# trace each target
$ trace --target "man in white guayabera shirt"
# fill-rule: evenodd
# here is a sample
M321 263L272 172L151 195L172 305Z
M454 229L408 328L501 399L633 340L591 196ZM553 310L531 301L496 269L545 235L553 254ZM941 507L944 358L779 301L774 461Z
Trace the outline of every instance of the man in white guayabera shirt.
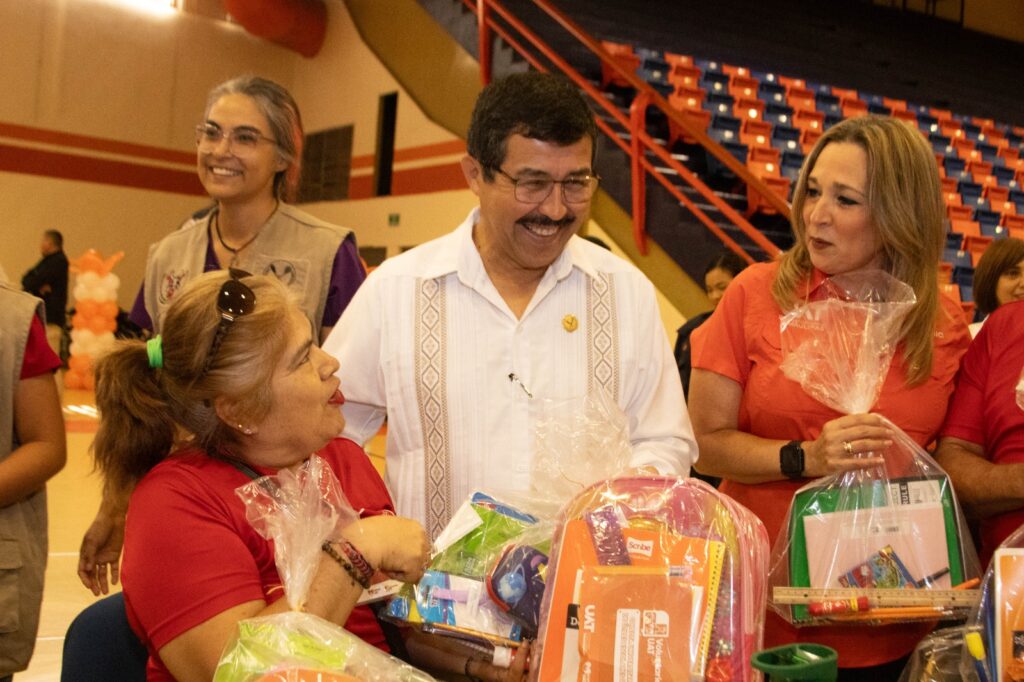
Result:
M527 489L533 449L533 424L543 400L580 398L602 388L608 392L628 417L633 467L650 466L664 473L684 475L698 454L679 379L649 279L630 263L575 235L586 220L598 180L592 167L596 129L588 104L568 81L549 74L525 73L496 81L482 91L474 110L462 169L480 204L455 231L384 262L362 285L326 342L325 349L339 359L346 423L344 435L362 444L373 436L387 416L386 477L400 514L420 520L434 538L473 489Z

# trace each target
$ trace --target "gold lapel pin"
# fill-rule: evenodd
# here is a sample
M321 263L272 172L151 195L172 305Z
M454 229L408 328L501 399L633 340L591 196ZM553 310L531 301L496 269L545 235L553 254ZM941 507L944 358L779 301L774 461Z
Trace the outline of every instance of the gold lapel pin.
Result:
M568 314L563 317L562 321L562 325L565 330L570 333L576 331L579 325L578 319L572 314Z

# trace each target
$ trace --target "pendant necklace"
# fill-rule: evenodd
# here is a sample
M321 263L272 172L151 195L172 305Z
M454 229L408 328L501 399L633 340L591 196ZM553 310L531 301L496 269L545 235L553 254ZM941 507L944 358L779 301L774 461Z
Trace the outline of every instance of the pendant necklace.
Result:
M240 246L236 248L229 246L223 239L219 226L219 211L214 214L213 219L215 232L219 242L224 249L231 253L231 260L228 267L234 266L240 252L249 246L259 235L261 230L258 230L250 239Z

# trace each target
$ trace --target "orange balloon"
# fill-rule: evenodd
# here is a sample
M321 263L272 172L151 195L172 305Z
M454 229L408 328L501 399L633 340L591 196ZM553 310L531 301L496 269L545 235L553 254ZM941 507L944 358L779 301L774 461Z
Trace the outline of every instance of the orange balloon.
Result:
M65 387L69 389L85 389L84 374L80 370L74 369L70 369L64 373L64 379Z
M116 301L105 301L98 304L98 314L108 318L116 318L119 311Z
M91 372L92 364L92 360L91 356L82 354L83 355L74 355L69 358L68 364L70 369L84 373Z
M89 330L98 335L108 331L107 326L108 320L99 315L95 315L86 319L86 326Z
M95 300L89 299L76 301L76 312L81 314L86 318L91 318L99 313L101 304Z
M89 318L80 312L76 312L76 314L72 318L72 327L76 329L83 329L87 327L87 322Z
M84 388L91 391L95 389L95 378L93 373L89 372L84 374L83 380Z

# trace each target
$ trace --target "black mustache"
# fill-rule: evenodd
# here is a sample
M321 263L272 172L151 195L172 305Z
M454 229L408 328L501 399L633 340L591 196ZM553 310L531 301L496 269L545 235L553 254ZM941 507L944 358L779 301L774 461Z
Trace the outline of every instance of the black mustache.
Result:
M531 214L523 217L517 222L524 223L530 223L541 226L562 228L570 225L576 221L576 215L568 213L561 219L555 220L541 214Z

